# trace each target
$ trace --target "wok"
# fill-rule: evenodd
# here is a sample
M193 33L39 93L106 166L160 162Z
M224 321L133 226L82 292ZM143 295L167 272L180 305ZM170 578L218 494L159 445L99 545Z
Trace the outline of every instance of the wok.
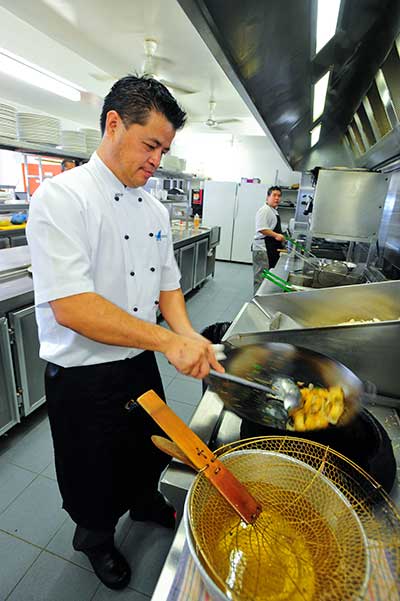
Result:
M262 344L237 347L224 343L226 359L220 360L227 373L257 382L268 384L272 378L280 375L292 377L296 382L303 382L306 386L310 383L320 387L341 386L345 399L345 409L338 422L338 426L347 424L358 414L361 407L362 397L365 391L363 382L350 370L339 362L317 352L290 344L266 342ZM211 390L219 396L227 408L246 420L287 430L288 415L281 401L270 398L264 393L254 390L250 390L246 387L209 376L208 380Z

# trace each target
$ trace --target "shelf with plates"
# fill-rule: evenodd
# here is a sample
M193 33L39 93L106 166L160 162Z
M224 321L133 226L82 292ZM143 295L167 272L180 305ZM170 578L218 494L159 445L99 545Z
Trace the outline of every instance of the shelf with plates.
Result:
M86 153L83 153L66 151L56 146L28 142L0 136L0 149L41 156L47 156L63 158L68 158L82 160L86 160L91 157Z

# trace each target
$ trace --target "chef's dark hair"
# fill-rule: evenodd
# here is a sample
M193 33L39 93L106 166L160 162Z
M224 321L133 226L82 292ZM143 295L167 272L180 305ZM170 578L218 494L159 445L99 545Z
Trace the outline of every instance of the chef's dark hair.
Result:
M270 196L273 191L280 191L278 192L282 193L281 187L277 186L271 186L267 191L267 196Z
M104 135L107 114L110 110L114 110L119 114L125 125L127 127L134 123L145 125L147 121L150 111L154 110L163 114L173 126L177 130L184 126L186 118L186 114L166 87L154 78L129 75L118 80L112 87L110 91L105 98L100 118L101 131Z

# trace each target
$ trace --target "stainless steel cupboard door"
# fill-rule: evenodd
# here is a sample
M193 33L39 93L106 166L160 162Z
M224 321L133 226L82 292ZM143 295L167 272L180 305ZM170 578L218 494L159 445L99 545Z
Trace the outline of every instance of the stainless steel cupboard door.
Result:
M14 352L14 358L16 370L16 376L18 384L22 390L23 406L23 411L24 415L28 415L45 401L44 381L44 372L46 364L39 356L39 343L37 327L35 318L34 307L32 306L26 308L9 314L11 324L14 330L15 339Z
M20 421L19 416L16 388L10 345L10 340L8 330L8 322L3 316L0 320L0 436Z
M206 279L207 275L207 259L209 240L208 238L198 241L196 245L195 262L195 266L194 287L196 287Z

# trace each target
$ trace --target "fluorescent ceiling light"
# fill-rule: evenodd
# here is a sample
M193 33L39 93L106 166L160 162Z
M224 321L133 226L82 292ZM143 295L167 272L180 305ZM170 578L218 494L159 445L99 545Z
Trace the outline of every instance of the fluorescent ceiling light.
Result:
M79 90L60 78L39 68L25 60L5 50L0 49L0 71L8 75L40 88L73 101L81 101L81 95Z
M325 102L328 86L330 72L328 71L314 86L313 114L313 122L315 122L322 114L324 110Z
M313 147L319 140L321 129L321 124L319 124L312 130L311 131L311 147Z
M318 0L317 13L316 51L317 54L334 35L336 31L337 22L341 0Z

